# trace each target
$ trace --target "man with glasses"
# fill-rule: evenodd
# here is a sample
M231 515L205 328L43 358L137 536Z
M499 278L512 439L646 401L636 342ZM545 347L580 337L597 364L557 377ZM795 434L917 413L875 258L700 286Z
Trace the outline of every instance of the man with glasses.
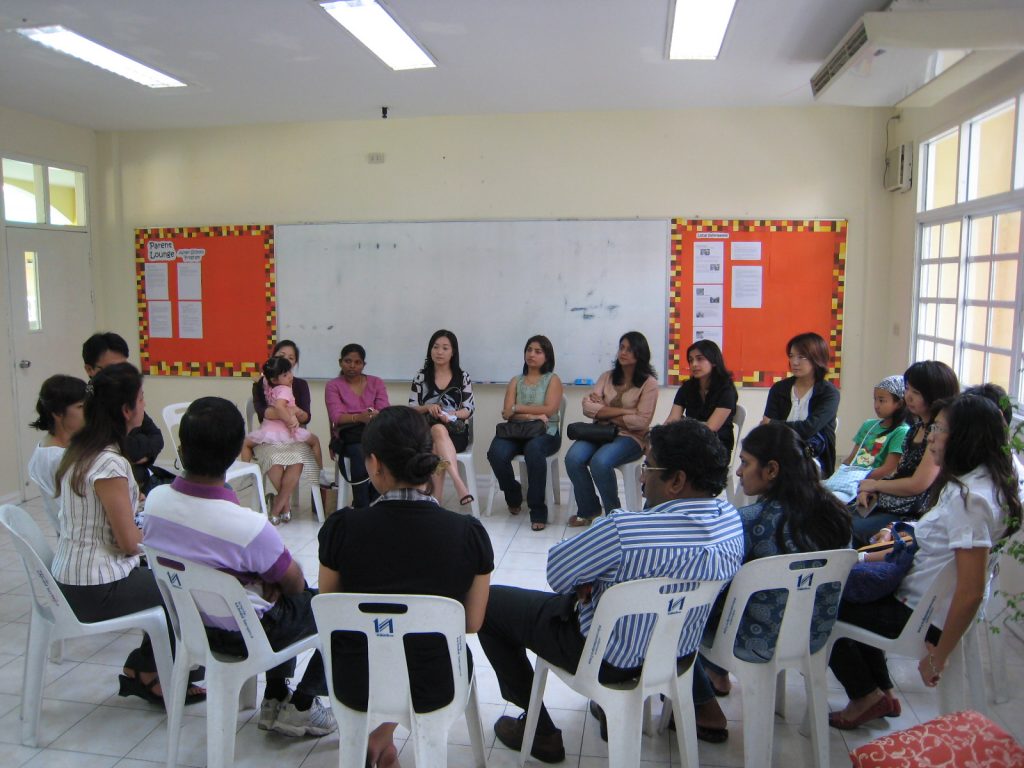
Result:
M503 697L520 707L527 708L534 674L525 651L530 650L564 669L575 671L597 606L605 590L618 583L645 578L662 577L693 580L730 580L741 566L744 550L743 530L738 514L729 502L715 498L726 485L729 456L719 440L706 425L689 418L650 430L643 471L646 507L636 511L618 511L597 520L580 534L555 545L548 553L547 577L555 593L492 585L485 620L478 637L497 677ZM617 626L607 646L601 672L602 682L621 682L638 677L652 626L651 617L638 617ZM560 762L566 756L560 732L542 706L531 755L544 762ZM511 749L521 749L526 713L517 718L501 717L494 726L498 739ZM715 703L709 712L697 707L698 733L722 741L727 734L722 712ZM706 616L689 616L681 636L678 654L682 658L696 651Z

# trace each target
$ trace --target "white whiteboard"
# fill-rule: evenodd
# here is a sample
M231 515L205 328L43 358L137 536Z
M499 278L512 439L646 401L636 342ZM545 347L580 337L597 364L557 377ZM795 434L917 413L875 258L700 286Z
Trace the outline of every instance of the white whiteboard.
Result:
M621 334L635 329L647 336L660 380L665 378L669 221L579 220L305 224L276 226L279 338L292 338L301 348L301 375L312 379L337 377L339 349L348 342L361 343L367 350L367 372L389 380L410 380L423 364L430 335L440 327L453 331L459 339L461 366L476 381L506 382L522 369L522 350L531 334L546 334L554 345L557 372L566 384L581 378L594 379L612 365Z

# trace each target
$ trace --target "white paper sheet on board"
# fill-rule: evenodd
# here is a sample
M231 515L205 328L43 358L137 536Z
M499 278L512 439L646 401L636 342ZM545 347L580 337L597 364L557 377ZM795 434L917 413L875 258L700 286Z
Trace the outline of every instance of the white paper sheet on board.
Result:
M693 300L693 326L721 326L723 322L723 285L695 285Z
M151 301L165 301L169 299L168 275L168 267L167 263L146 263L144 268L145 284L145 294L147 299Z
M762 308L762 276L763 270L761 266L733 266L732 271L732 291L731 308Z
M178 306L179 338L203 338L203 323L202 302L196 301L179 301Z
M182 300L191 300L198 301L202 299L201 262L194 263L177 263L177 299Z
M693 283L724 283L724 244L720 242L712 242L700 241L694 243L694 266Z
M712 341L718 345L720 349L723 347L723 329L721 326L707 327L699 327L695 326L693 330L693 341L706 340Z
M172 338L172 324L171 301L148 301L148 310L149 332L150 338Z
M745 242L731 242L731 259L735 261L760 261L762 254L762 243L758 241L749 241Z

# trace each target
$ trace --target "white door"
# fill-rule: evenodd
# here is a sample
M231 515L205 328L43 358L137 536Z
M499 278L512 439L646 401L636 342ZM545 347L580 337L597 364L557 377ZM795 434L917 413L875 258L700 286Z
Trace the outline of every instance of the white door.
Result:
M85 378L81 356L81 344L94 330L95 325L90 258L90 240L87 232L26 228L8 225L6 229L6 247L13 374L17 427L14 431L20 459L19 471L25 499L36 497L39 491L28 479L27 463L42 434L27 425L36 418L35 404L43 381L57 372ZM38 281L38 292L32 281L33 271Z

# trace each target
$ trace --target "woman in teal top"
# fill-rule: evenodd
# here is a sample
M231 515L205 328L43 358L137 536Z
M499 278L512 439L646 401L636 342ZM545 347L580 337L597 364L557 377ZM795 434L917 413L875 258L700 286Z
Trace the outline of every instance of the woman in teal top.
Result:
M544 336L536 335L527 341L524 351L523 374L511 380L506 388L502 416L506 421L523 421L540 420L545 430L538 436L525 440L513 440L495 437L487 453L488 460L504 496L510 513L514 515L520 512L523 500L522 487L515 477L511 462L518 455L523 454L527 465L528 487L527 499L533 530L540 531L546 527L548 511L545 501L548 458L559 450L561 441L560 425L558 421L563 392L562 382L554 372L555 357L551 341Z

